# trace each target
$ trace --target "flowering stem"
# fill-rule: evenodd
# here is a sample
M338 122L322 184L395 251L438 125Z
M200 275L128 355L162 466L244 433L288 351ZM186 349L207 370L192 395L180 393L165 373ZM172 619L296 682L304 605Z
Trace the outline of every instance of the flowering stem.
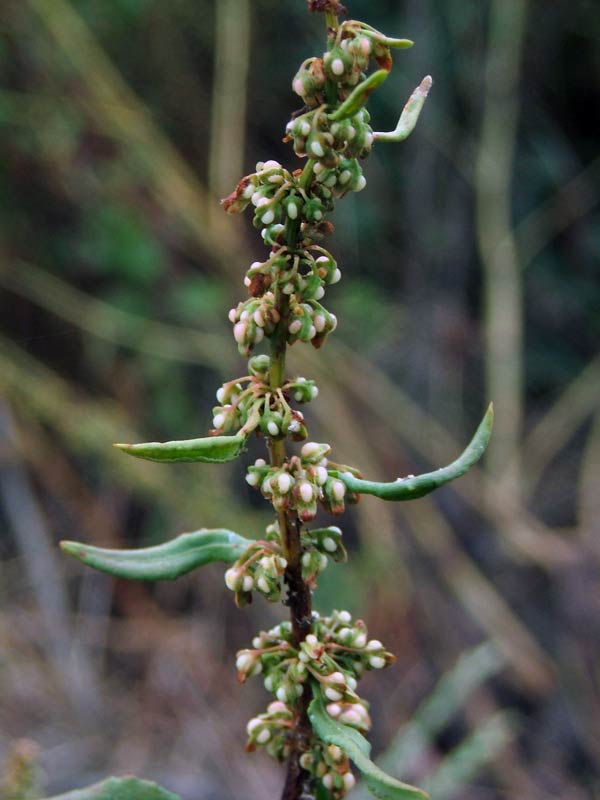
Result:
M288 589L287 602L289 606L294 646L298 647L310 631L312 610L310 589L302 577L302 566L301 523L296 511L278 511L278 518L283 555L287 562L284 579ZM309 696L306 692L299 700L289 738L290 750L286 779L281 800L299 800L306 774L299 764L300 756L309 749L312 730L308 715ZM275 292L275 306L281 316L270 341L270 389L275 392L284 385L288 327L289 323L289 298L278 286ZM270 439L269 444L270 465L280 467L286 459L285 439ZM300 220L287 219L284 241L291 252L297 247L300 231ZM309 185L313 175L313 161L308 160L299 182L302 189Z

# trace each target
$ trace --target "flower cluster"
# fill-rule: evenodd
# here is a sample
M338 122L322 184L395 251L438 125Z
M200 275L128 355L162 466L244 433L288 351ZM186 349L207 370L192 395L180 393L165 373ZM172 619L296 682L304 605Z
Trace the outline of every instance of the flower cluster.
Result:
M321 617L313 611L312 631L298 648L294 646L290 622L286 621L255 637L251 648L238 652L236 662L240 682L254 675L262 674L265 688L276 697L276 702L269 705L267 712L250 720L247 729L249 737L247 748L253 750L263 745L270 754L279 759L286 758L288 733L292 717L292 708L311 683L320 689L327 703L327 711L333 718L360 731L368 731L371 725L367 702L356 693L358 681L365 671L384 668L396 660L378 640L369 640L366 627L362 620L353 621L348 611L334 611L330 617ZM340 748L314 741L309 752L303 754L301 765L334 793L333 797L340 797L355 784L346 755Z
M265 354L249 359L250 375L226 382L218 390L216 395L219 405L213 408L213 435L226 435L240 433L247 435L255 430L273 439L290 435L296 441L304 441L308 436L302 412L291 408L289 402L292 398L299 403L308 403L318 395L318 388L314 381L300 376L285 382L280 389L273 391L269 385L270 358Z
M303 522L308 522L314 519L317 513L317 504L321 503L325 510L334 515L341 515L345 509L345 501L357 502L358 496L347 493L345 484L328 469L329 463L327 457L331 449L329 445L308 441L302 448L299 456L292 456L279 467L269 465L262 459L257 459L254 464L248 468L246 479L249 485L258 488L277 510L295 510ZM275 422L272 430L280 429ZM339 467L335 465L336 475Z
M282 586L282 579L287 563L281 554L281 549L275 537L271 536L269 541L261 540L254 542L225 573L225 582L228 588L234 592L236 605L242 607L250 603L252 599L252 591L256 590L264 596L269 602L276 602L280 599Z

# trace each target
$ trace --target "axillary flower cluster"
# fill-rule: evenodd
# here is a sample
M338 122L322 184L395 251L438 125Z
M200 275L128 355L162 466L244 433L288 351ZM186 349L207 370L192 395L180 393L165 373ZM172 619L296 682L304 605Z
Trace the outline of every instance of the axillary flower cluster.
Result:
M285 376L286 349L300 340L320 349L338 321L323 303L327 288L341 280L340 266L322 243L334 228L326 218L337 200L366 187L362 164L377 141L401 141L413 130L432 82L426 77L407 102L394 132L373 132L365 105L370 93L384 81L392 66L391 50L409 47L412 41L390 38L363 22L338 19L343 10L337 0L309 0L309 10L324 12L327 30L327 50L303 62L291 84L302 105L287 124L285 138L304 162L303 168L288 170L275 160L260 161L253 173L244 177L222 205L231 215L253 208L253 222L268 249L265 260L252 263L243 279L249 295L228 313L238 350L248 359L247 375L225 382L218 390L210 436L191 440L116 445L130 455L159 462L226 462L243 454L251 435L265 440L268 452L247 468L246 481L274 506L275 518L260 539L249 539L227 530L201 530L181 535L161 545L140 550L112 551L73 542L62 542L63 549L90 566L121 577L150 580L172 579L214 560L228 563L225 581L240 608L249 603L256 592L270 602L280 601L284 591L290 619L255 637L250 648L238 652L236 663L240 682L259 674L274 699L265 711L249 721L247 750L260 748L288 765L282 800L339 800L356 783L349 761L361 772L368 789L382 800L423 799L423 792L382 773L369 758L369 744L362 735L370 729L369 704L358 694L358 682L366 671L387 667L395 659L378 639L369 639L364 622L342 609L324 617L312 610L311 594L330 560L346 561L342 530L336 525L309 526L320 511L337 517L363 494L399 501L415 499L464 474L483 454L492 428L491 406L465 452L449 466L426 474L382 482L364 481L357 469L332 461L330 444L310 441L301 406L316 399L319 390L311 379ZM254 353L256 347L268 343L268 353Z

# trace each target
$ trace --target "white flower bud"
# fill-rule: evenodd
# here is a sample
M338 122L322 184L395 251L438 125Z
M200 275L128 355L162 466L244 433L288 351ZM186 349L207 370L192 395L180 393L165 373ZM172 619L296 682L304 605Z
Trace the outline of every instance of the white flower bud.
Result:
M308 568L311 564L312 560L312 557L310 552L304 552L302 556L302 565Z
M323 147L319 141L316 140L311 143L310 148L312 155L319 157L324 157L325 152Z
M343 673L339 671L335 671L328 676L329 680L339 683L345 684L345 677Z
M337 544L331 537L327 537L323 540L322 544L325 550L332 553L337 550Z
M216 394L216 398L219 403L223 403L223 402L225 395L225 389L222 387L217 390Z
M255 473L248 473L245 478L247 483L252 487L256 487L258 485L259 481L259 475Z
M357 687L357 683L356 679L352 676L347 676L347 683L349 688L353 691L355 691Z
M324 785L326 789L330 789L329 790L333 788L333 776L331 773L327 772L322 778L323 785Z
M302 501L307 504L313 500L313 489L309 482L302 482L299 488L299 491Z
M255 336L255 343L259 343L263 340L264 336L264 332L263 328L260 327L256 329Z
M327 748L328 755L333 761L338 762L342 760L344 756L344 754L340 747L336 745L329 745Z
M275 160L271 159L264 162L261 172L262 171L264 171L274 169L281 169L281 164Z
M259 590L265 594L270 594L270 588L269 584L267 580L264 576L260 576L257 581L257 586Z
M269 714L273 714L284 713L288 711L287 705L283 702L279 701L273 701L268 705L267 710Z
M302 326L302 324L301 320L297 319L290 323L288 330L290 334L295 335L299 332Z
M275 436L279 435L279 428L276 423L272 420L270 420L267 425L267 429L269 433L271 436Z
M342 707L336 703L331 703L327 705L326 709L328 713L332 718L337 719L340 715L342 711Z
M233 330L234 338L237 343L239 344L243 344L246 336L247 328L247 324L241 321L236 323Z
M291 486L292 480L291 476L287 473L283 473L279 475L277 483L280 493L284 494L288 492Z
M331 65L331 69L334 74L338 76L342 76L345 70L344 64L342 60L337 58L332 61Z
M264 459L260 458L259 458L255 460L254 465L254 466L258 467L262 467L266 466L266 462Z
M242 584L242 588L244 592L249 592L253 589L254 585L254 580L250 575L246 575L243 579Z
M276 690L276 695L279 701L281 702L285 702L287 697L287 694L285 689L282 685Z
M363 174L361 175L358 180L356 184L355 191L358 192L362 191L366 186L367 181Z
M316 291L314 296L316 300L319 300L323 298L325 294L325 290L323 286L319 286Z
M306 643L310 646L313 647L317 645L318 641L317 637L313 634L308 634L305 638Z
M243 652L237 656L236 661L236 669L240 672L245 672L250 669L254 661L254 657L251 653L247 652Z
M292 87L294 92L303 98L305 92L304 85L301 79L297 78L299 79L294 80Z
M329 281L331 285L338 283L341 279L341 272L339 268L336 268L333 273Z
M317 332L322 332L326 325L326 317L322 314L317 314L313 319L314 326Z
M256 636L257 637L254 637L252 641L252 645L255 649L259 649L262 645L262 641L260 637Z
M297 219L298 215L298 204L291 202L289 202L286 208L288 217L293 220Z
M256 718L251 718L247 724L246 729L249 737L255 729L259 726L263 724L263 720Z
M325 696L330 700L336 702L334 701L339 701L343 698L343 694L336 690L331 687L327 687L324 691Z
M349 170L345 170L340 173L340 174L338 178L339 183L343 185L347 184L350 180L352 176L352 174Z
M229 312L228 313L228 318L231 323L233 323L236 321L237 313L236 308L231 308Z
M331 494L335 500L340 501L344 498L346 492L346 488L343 482L339 480L334 480L331 485Z
M386 664L385 658L378 656L373 655L369 659L369 665L375 669L382 669Z
M326 482L328 478L328 473L325 467L321 466L317 466L315 470L315 481L319 486L323 486Z
M316 335L316 330L314 325L311 325L308 332L308 338L309 340L315 337Z
M239 578L238 571L234 568L229 568L225 573L225 582L228 588L232 591L236 591L237 586Z
M266 677L265 678L263 682L264 687L267 691L272 692L273 690L273 677L270 675Z
M225 421L226 417L224 413L217 413L213 418L213 427L218 429L222 427Z
M323 572L326 568L328 563L328 559L326 555L324 554L320 554L319 557L319 572Z
M355 786L356 780L354 776L351 772L348 772L343 775L342 781L343 780L344 787L346 791L349 791Z
M264 744L269 741L271 737L271 733L269 729L265 727L258 734L256 738L257 743Z
M249 287L251 284L251 279L247 276L245 276L243 282L245 287Z
M307 137L310 133L311 128L310 124L307 120L303 120L300 124L299 128L300 132L303 137Z
M253 315L253 320L258 327L262 329L265 325L265 321L264 316L262 309L257 309Z
M262 215L261 220L263 224L267 225L271 224L274 220L275 216L275 214L273 209L269 209Z
M366 642L366 635L363 633L359 633L355 638L353 643L355 648L362 648L365 646Z
M379 651L383 649L383 645L382 644L379 640L373 639L368 642L365 649L368 651Z

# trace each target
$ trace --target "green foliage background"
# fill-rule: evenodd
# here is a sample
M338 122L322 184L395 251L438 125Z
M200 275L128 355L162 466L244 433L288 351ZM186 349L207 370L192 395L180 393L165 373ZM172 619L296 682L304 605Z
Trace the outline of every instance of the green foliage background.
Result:
M298 63L322 47L321 19L307 16L304 3L269 0L4 0L0 9L0 440L0 757L22 736L38 741L44 787L54 794L111 773L136 772L194 800L276 797L281 776L265 759L243 754L244 723L267 698L260 686L237 688L231 655L260 627L274 623L277 611L261 603L242 613L233 608L217 566L170 586L130 585L85 572L56 553L58 538L78 538L104 546L143 546L201 526L229 528L256 537L269 517L243 481L243 465L166 467L130 461L109 446L114 442L204 435L217 386L242 370L225 312L241 296L243 271L263 250L247 220L225 219L216 202L262 157L294 163L282 130L296 104L289 85ZM351 565L328 570L316 604L363 613L371 631L399 655L397 667L369 683L376 755L393 738L460 655L484 640L493 640L498 658L495 677L477 669L465 696L450 682L441 700L452 706L436 725L414 729L385 767L420 785L429 775L440 799L594 797L598 794L598 468L600 464L598 231L600 14L593 0L549 4L540 0L347 0L351 13L386 31L417 41L371 104L376 129L390 129L411 89L429 72L435 84L415 134L402 146L378 146L368 166L366 191L339 204L331 246L345 277L330 295L341 325L320 354L292 350L291 368L316 379L322 392L309 415L313 439L331 441L340 460L359 464L370 477L393 477L448 463L465 445L494 387L498 424L490 465L435 496L394 509L367 497L345 521ZM512 295L489 293L497 280L512 281ZM499 318L507 337L489 336Z

